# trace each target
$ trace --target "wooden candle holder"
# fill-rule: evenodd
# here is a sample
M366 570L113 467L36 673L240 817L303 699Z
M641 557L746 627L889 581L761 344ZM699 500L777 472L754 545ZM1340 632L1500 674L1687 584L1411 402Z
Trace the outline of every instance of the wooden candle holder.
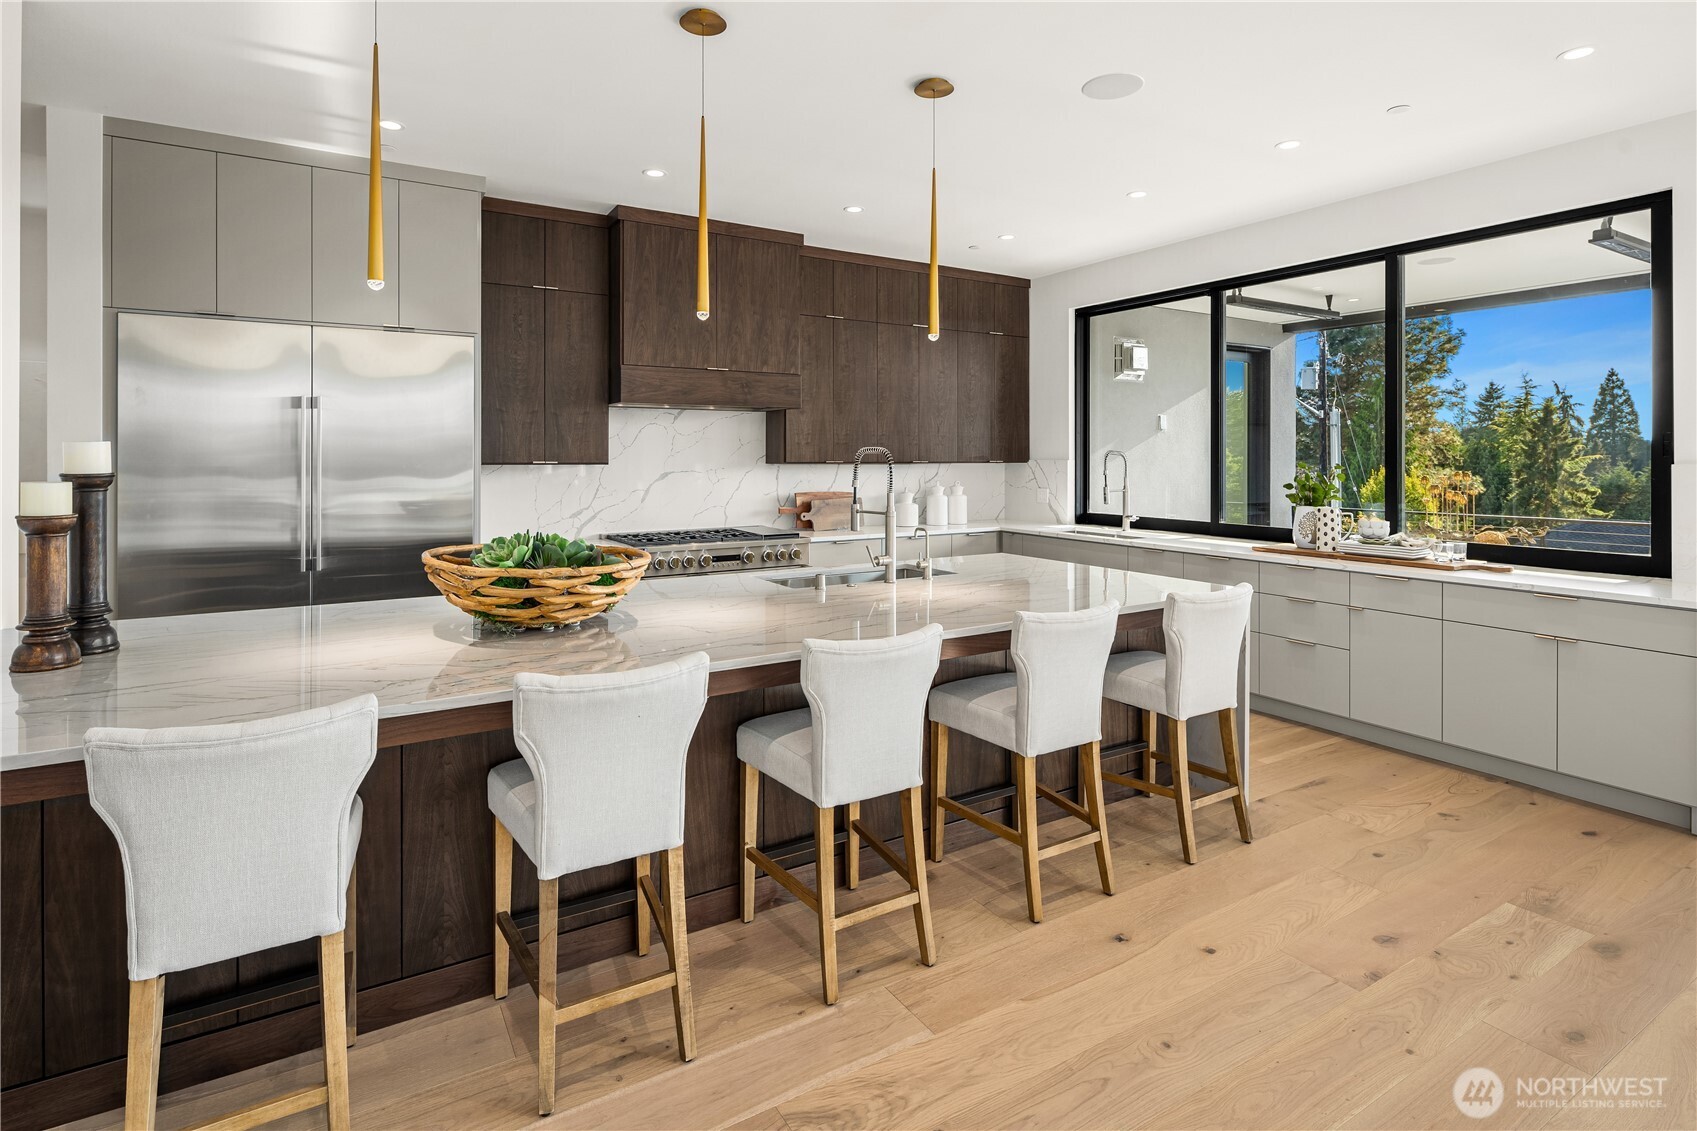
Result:
M108 597L108 571L107 508L108 491L115 478L112 473L94 474L61 473L60 479L73 483L77 521L75 529L77 568L69 611L76 622L70 631L84 656L118 650L119 638L107 617L113 610Z
M16 521L26 537L26 615L18 627L25 634L11 657L10 672L42 672L71 667L81 662L81 650L69 630L74 621L68 611L68 589L69 533L77 522L76 514L57 516L19 516Z

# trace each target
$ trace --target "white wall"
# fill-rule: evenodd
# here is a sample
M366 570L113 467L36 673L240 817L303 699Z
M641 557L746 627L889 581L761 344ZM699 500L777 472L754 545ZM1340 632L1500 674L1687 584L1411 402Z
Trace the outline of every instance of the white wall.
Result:
M1674 399L1675 465L1673 470L1674 576L1684 584L1697 583L1697 239L1697 114L1685 114L1286 216L1120 257L1035 280L1031 292L1031 416L1033 463L1063 464L1073 459L1073 310L1077 307L1327 258L1671 188L1674 192Z
M102 115L86 111L46 107L46 304L48 376L44 446L46 478L58 478L62 442L113 438L106 425L103 334L104 268L104 143Z
M19 477L20 394L19 363L20 354L21 186L22 144L21 135L22 3L0 3L0 423L0 515L14 515ZM0 623L13 624L19 619L19 590L21 539L14 527L8 532L0 532L0 543L9 549L0 559Z

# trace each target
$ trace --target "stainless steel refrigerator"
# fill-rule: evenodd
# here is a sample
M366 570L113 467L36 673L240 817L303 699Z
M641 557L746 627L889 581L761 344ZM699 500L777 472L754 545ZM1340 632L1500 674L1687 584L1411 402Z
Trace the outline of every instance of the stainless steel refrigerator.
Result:
M418 559L425 547L472 541L477 467L474 340L471 336L247 321L219 318L122 313L117 316L117 459L114 603L125 618L404 597L432 593Z

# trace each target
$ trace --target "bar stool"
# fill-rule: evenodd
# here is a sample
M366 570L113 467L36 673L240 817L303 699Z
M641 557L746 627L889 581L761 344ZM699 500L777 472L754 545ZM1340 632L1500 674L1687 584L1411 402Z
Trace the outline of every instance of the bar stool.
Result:
M1034 923L1043 921L1039 859L1094 845L1104 894L1115 892L1109 840L1104 827L1100 748L1102 707L1096 691L1117 631L1118 602L1105 605L1078 611L1049 613L1016 612L1009 651L1016 671L990 674L944 684L932 690L929 698L933 794L931 813L932 860L943 860L945 809L1019 846L1023 860L1029 919ZM1007 826L946 796L950 729L959 730L1010 751L1015 779L1017 826ZM1034 769L1038 755L1070 747L1078 749L1078 780L1082 806L1037 783ZM1089 832L1040 849L1035 807L1040 795L1089 826Z
M1251 610L1252 586L1240 584L1225 590L1193 595L1169 594L1162 619L1166 654L1142 651L1116 654L1109 659L1103 685L1104 697L1142 710L1146 747L1143 777L1106 772L1106 780L1175 800L1182 848L1186 863L1197 863L1193 816L1195 809L1224 800L1233 802L1241 840L1251 842L1252 832L1241 781L1236 722L1239 687L1239 664ZM1186 720L1211 713L1217 715L1222 745L1224 770L1189 763ZM1227 783L1227 788L1195 798L1191 788L1191 772ZM1167 761L1172 772L1172 787L1155 784L1155 761ZM1157 749L1157 725L1167 729L1169 751Z
M936 952L923 856L921 802L925 697L940 662L942 629L936 625L887 639L846 641L804 640L799 678L810 707L752 719L737 729L737 754L742 763L742 920L753 922L756 869L765 871L817 914L824 1001L829 1006L839 999L836 933L854 925L911 905L923 964L934 965ZM761 774L809 800L815 808L816 892L756 847ZM908 892L839 916L835 908L835 808L846 805L847 885L859 885L859 842L864 839L908 885ZM900 791L905 860L859 822L860 802Z
M657 992L671 990L681 1060L694 1059L695 1035L688 960L683 857L686 755L706 699L709 660L703 652L679 660L623 672L570 676L516 675L512 733L522 757L493 767L488 774L488 803L494 818L494 997L502 1000L508 993L509 949L538 997L538 1090L540 1115L552 1113L555 1099L555 1036L558 1025ZM667 971L564 1006L557 1002L559 877L627 859L635 861L637 952L648 954L651 914L657 921L668 959ZM539 883L537 948L533 953L511 916L514 840L536 867ZM665 898L662 902L649 873L650 855L664 851Z
M130 991L125 1127L150 1131L155 1124L166 975L318 936L326 1083L260 1102L199 1126L245 1127L324 1105L333 1131L350 1126L346 1047L353 1043L355 908L353 868L364 815L357 789L376 756L378 705L369 695L328 707L240 724L157 729L91 728L84 738L84 755L90 803L119 842L125 881Z

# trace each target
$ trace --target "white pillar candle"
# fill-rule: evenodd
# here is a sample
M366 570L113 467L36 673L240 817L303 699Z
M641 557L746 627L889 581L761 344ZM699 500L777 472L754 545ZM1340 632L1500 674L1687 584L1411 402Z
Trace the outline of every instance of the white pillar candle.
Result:
M58 516L73 514L72 484L65 482L22 482L19 489L19 516Z
M111 443L107 441L90 441L86 442L66 442L62 444L61 472L65 474L94 475L110 474L112 470L112 460Z

